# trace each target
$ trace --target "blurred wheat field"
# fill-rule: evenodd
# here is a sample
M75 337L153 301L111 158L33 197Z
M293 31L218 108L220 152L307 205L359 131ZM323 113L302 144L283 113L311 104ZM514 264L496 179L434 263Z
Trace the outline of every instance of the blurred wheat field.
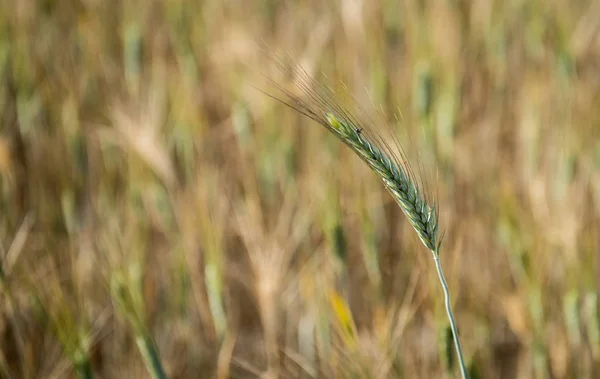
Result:
M262 74L276 78L279 73L258 45L295 58L312 76L343 84L365 110L384 115L404 146L418 151L419 166L431 174L440 209L440 227L445 230L442 258L471 378L600 378L600 26L600 1L389 0L279 1L157 0L133 1L1 0L0 7L0 369L1 378L447 378L459 376L434 264L389 194L364 164L325 130L253 88Z

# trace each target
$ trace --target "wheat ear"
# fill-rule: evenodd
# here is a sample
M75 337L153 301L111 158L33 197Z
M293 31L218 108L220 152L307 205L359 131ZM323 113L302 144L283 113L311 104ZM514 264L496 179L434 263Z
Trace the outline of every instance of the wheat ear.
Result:
M443 289L446 311L452 330L462 378L468 378L456 325L452 312L449 291L443 272L440 260L440 251L442 238L438 233L438 213L434 202L427 198L423 183L415 174L401 149L396 154L363 114L359 111L352 111L342 106L331 89L320 84L314 80L300 67L275 59L275 63L282 73L292 80L302 96L298 96L275 82L270 80L272 86L279 91L281 96L265 93L324 126L357 154L380 178L384 185L399 205L422 242L432 253L439 279Z

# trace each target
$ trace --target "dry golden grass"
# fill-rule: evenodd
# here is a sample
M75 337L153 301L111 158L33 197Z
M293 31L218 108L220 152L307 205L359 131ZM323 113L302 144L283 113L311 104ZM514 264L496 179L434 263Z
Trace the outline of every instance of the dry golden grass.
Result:
M600 156L599 121L600 7L596 1L339 1L130 1L2 0L0 8L0 378L119 377L219 378L456 377L457 373L433 264L391 197L358 158L321 129L250 87L260 75L277 76L277 69L257 45L294 57L314 78L324 73L332 84L343 81L358 103L390 118L397 138L415 148L425 172L438 172L435 187L445 234L443 262L471 378L594 378L600 376L600 254Z

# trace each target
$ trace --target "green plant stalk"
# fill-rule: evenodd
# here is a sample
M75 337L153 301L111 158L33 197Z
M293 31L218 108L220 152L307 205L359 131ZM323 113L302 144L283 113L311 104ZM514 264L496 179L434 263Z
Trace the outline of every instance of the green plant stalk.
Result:
M150 338L142 333L136 333L135 340L138 347L142 355L148 370L153 379L167 379L167 377L162 366L158 352L156 349L154 344Z
M132 327L136 344L141 354L147 369L153 379L166 379L167 377L163 368L158 351L140 315L142 306L140 302L136 303L134 294L131 289L126 286L124 276L117 274L112 278L111 287L111 291L117 307L122 312L126 319Z
M91 379L94 377L93 374L89 360L86 359L77 363L75 366L75 368L78 378L83 379Z
M442 269L441 262L439 258L439 251L435 252L432 251L433 257L438 275L444 294L444 299L447 316L450 323L451 329L453 334L453 338L455 347L458 358L462 378L468 378L468 375L462 351L460 340L458 336L458 332L454 318L451 303L450 295L447 283Z

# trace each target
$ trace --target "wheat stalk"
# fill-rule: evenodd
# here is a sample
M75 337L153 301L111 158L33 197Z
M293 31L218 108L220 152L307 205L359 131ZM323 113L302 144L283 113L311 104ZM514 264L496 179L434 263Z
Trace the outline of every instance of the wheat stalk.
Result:
M296 95L273 80L269 80L271 86L278 91L280 95L275 95L262 91L269 96L317 122L326 128L354 151L379 177L400 207L422 242L432 253L436 268L444 293L446 311L452 330L462 378L468 377L456 326L451 307L450 295L440 262L440 250L443 237L438 233L439 215L434 201L428 198L425 186L413 170L398 143L399 152L395 153L391 146L386 142L369 121L360 111L352 111L342 106L331 89L320 84L313 79L300 67L292 63L287 63L275 58L274 61L280 71L289 79L293 81L295 89L299 91L301 95Z

